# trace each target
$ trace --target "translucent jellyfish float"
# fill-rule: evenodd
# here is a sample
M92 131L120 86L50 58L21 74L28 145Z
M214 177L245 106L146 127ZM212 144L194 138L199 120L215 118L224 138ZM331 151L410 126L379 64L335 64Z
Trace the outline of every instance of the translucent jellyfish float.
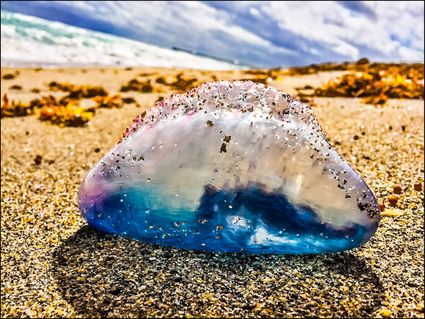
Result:
M291 254L335 252L355 248L367 242L377 229L380 218L376 197L362 179L330 145L310 107L273 88L248 81L206 83L185 94L175 95L158 103L148 112L138 116L127 130L122 140L95 165L84 179L79 192L79 206L82 214L89 224L98 230L151 243L179 248L210 251Z

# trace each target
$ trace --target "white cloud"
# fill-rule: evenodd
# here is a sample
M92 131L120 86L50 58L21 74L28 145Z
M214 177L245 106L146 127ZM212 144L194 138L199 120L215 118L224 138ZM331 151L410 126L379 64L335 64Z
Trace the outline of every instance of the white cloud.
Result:
M263 5L263 10L267 12L269 16L278 21L281 28L292 32L303 38L330 45L333 51L344 56L354 59L366 54L359 48L366 48L380 53L384 59L404 59L423 60L424 27L423 20L424 16L423 9L423 2L368 2L363 5L370 11L366 13L356 12L333 2L305 2L301 3L283 2L271 2ZM406 41L414 42L410 48L402 43ZM395 35L399 40L393 40ZM373 13L372 17L369 12Z

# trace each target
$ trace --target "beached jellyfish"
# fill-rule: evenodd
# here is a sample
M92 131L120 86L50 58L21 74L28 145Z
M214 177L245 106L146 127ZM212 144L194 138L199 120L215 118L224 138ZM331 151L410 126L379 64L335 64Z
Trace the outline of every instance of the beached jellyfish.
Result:
M83 216L91 226L106 232L157 244L195 250L261 253L289 253L293 254L335 252L357 247L365 243L377 229L380 218L376 198L362 179L330 145L310 107L273 88L248 81L206 83L186 94L174 95L158 103L148 112L138 116L127 130L121 142L102 158L84 179L79 192L79 206Z

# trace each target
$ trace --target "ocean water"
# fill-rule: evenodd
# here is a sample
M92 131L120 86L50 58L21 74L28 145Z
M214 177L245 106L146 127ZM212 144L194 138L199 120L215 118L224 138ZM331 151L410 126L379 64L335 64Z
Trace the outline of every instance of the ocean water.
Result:
M141 42L93 31L35 17L1 10L1 63L2 67L7 66L95 66L142 66L175 67L218 70L229 69L240 69L240 66L210 58L198 56L185 52L162 48Z

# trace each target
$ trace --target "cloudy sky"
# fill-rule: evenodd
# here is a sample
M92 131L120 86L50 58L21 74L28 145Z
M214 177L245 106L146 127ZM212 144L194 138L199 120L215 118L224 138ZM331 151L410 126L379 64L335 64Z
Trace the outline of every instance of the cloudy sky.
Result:
M2 9L36 16L94 30L121 36L168 48L177 47L231 60L237 60L241 63L253 66L265 66L300 65L328 61L356 60L364 56L374 60L385 61L424 61L424 2L393 2L272 2L257 1L243 2L223 2L219 1L201 2L105 2L75 1L64 2L58 1L25 1L15 2L1 1Z

